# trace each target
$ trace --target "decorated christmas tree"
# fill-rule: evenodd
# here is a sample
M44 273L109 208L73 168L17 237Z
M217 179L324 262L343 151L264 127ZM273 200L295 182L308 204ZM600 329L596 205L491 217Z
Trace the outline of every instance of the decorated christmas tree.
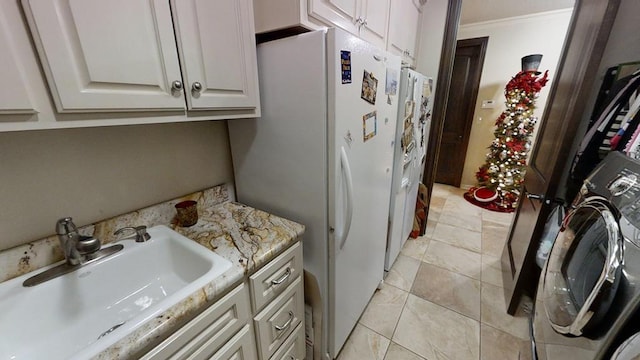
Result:
M505 87L506 107L496 121L495 138L489 147L489 151L486 156L486 161L480 168L476 174L479 186L471 189L465 197L470 200L475 200L477 204L491 210L510 212L514 210L520 194L520 187L524 179L527 161L527 156L531 147L531 138L537 119L534 115L535 104L538 94L547 81L548 70L541 78L539 72L534 71L521 71L512 78Z

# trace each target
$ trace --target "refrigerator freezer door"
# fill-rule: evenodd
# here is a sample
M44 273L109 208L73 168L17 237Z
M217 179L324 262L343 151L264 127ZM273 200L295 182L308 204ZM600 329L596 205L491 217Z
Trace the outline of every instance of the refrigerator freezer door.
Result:
M387 248L385 258L385 270L389 271L400 252L403 241L403 227L406 201L408 197L409 188L406 186L411 179L413 154L417 151L417 141L412 141L413 144L410 152L408 147L403 146L405 136L412 124L415 131L415 126L413 118L410 114L415 114L415 110L413 94L416 80L412 71L408 69L403 69L400 76L397 114L398 122L397 120L395 139L391 197L389 213L389 227L387 235ZM406 123L405 119L409 119L410 123Z
M415 207L419 186L424 170L430 123L430 113L431 101L431 84L430 79L410 69L403 69L400 82L400 104L398 112L398 121L394 161L394 172L393 176L389 231L387 237L387 250L385 262L385 270L389 271L411 233L415 216ZM406 134L406 129L413 129L413 146L404 150L399 143ZM409 180L410 186L401 188L401 182L405 179ZM405 125L401 118L408 118Z
M402 236L399 246L400 250L409 237L413 228L413 225L415 217L415 210L419 185L420 177L418 173L421 167L417 154L418 153L414 153L414 159L412 163L412 168L411 179L406 187L407 193L403 211L403 217Z
M383 277L393 157L393 142L395 134L397 110L397 95L386 96L385 91L387 69L397 83L400 70L400 59L344 32L330 29L327 34L328 95L329 105L328 115L329 183L329 223L333 233L329 246L329 279L331 294L329 308L329 353L332 358L337 355ZM347 169L340 156L346 156L353 186L351 196L349 196ZM344 234L348 228L348 236L338 244L335 235ZM350 205L352 209L351 222L348 218ZM352 82L342 80L350 78ZM349 65L343 69L341 65ZM349 70L347 75L343 70Z
M407 200L404 209L403 231L400 246L401 249L409 236L413 227L419 184L422 180L424 168L423 161L425 158L428 139L424 137L428 131L428 126L430 126L430 120L428 123L423 119L424 115L424 107L425 83L428 79L423 75L412 70L408 70L414 80L413 92L411 97L414 105L414 114L413 119L416 143L415 151L412 155L410 181L410 185L407 190Z
M418 113L420 117L419 120L421 125L420 130L421 141L422 147L421 146L422 153L420 158L421 166L420 174L424 173L426 157L426 151L428 147L428 142L430 134L431 123L433 103L433 79L425 76L422 80L421 92L418 98L420 100Z

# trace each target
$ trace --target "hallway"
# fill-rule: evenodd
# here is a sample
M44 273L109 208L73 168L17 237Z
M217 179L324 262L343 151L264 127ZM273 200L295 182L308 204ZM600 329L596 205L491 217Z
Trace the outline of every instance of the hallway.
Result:
M490 212L468 203L462 196L463 190L446 185L434 184L426 235L416 239L408 239L381 289L376 292L340 354L338 360L444 360L506 360L531 359L527 316L521 309L515 318L507 314L502 285L500 258L513 214Z

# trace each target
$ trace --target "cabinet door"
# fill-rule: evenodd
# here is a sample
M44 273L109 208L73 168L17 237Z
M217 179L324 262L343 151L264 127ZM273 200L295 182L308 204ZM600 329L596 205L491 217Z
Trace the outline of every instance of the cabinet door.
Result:
M385 47L389 21L389 14L390 0L365 0L361 6L361 14L360 16L363 20L359 34L361 38L381 48Z
M185 109L181 91L172 91L172 82L181 79L169 4L161 0L22 0L23 5L57 109L61 112L114 111L129 111L155 109Z
M23 32L25 28L9 23L19 15L19 11L11 12L11 10L17 10L12 2L0 3L0 48L0 76L3 80L3 84L0 88L0 115L34 114L37 113L36 107L30 98L27 88L28 81L27 74L23 66L19 48L29 44L16 43L14 39L20 35L23 41L28 40Z
M277 351L271 358L271 360L295 360L304 359L306 355L305 331L303 324L299 324L297 328L294 331L280 347Z
M257 360L255 340L250 326L248 324L237 334L221 349L211 357L208 359L213 360ZM197 360L197 357L193 358Z
M412 0L395 0L391 2L390 10L389 31L387 50L395 54L402 56L403 60L412 64L416 56L416 46L420 15L420 11Z
M141 358L143 360L160 360L167 359L176 360L185 359L208 358L214 353L220 350L226 343L230 342L230 338L244 327L250 328L246 323L251 317L251 312L249 304L249 295L247 287L241 284L181 328L175 331L172 335Z
M361 0L309 0L308 9L308 14L311 16L316 18L325 23L333 24L353 34L358 35L359 25L358 20L360 9L359 9Z
M178 42L182 57L182 67L187 96L188 109L210 109L221 108L236 109L257 108L258 104L257 67L252 0L179 0L171 2L175 18L175 26Z

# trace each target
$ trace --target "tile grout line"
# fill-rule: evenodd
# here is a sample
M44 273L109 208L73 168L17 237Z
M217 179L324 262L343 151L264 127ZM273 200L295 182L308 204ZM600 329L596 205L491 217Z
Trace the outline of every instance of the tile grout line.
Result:
M480 263L479 279L475 279L467 275L459 273L431 263L424 261L429 251L429 244L420 258L413 258L420 261L420 266L424 263L458 275L463 276L469 279L478 281L480 284L480 317L478 321L453 309L447 307L422 298L412 293L412 290L417 280L417 274L413 279L409 291L401 290L408 293L407 297L402 307L401 313L395 326L391 336L390 343L385 352L385 359L388 353L392 342L394 343L393 338L397 330L402 315L406 309L409 295L412 295L417 297L432 304L454 312L464 317L474 321L477 321L479 325L478 332L479 337L478 350L478 358L482 360L482 325L486 325L492 329L508 334L510 333L482 321L482 317L483 313L482 308L482 301L483 285L486 283L481 280L484 272L482 259L483 260L484 255L482 251L482 246L483 240L482 235L485 229L484 212L479 213L481 224L481 231L470 229L454 224L447 224L446 219L444 222L440 221L442 217L440 212L437 220L427 218L434 223L433 228L434 232L436 226L440 223L446 225L457 227L474 232L479 232L481 236L480 241L480 251L476 253L479 254L481 262ZM462 247L447 243L433 238L433 233L428 237L429 243L433 240L463 249L475 253L475 251ZM446 200L453 197L457 198L462 195L447 190ZM508 224L504 224L500 221L491 220L487 219L486 221L498 225L510 226ZM422 359L422 356L396 343L399 346ZM386 284L398 289L400 289L394 285ZM510 334L517 338L521 340L521 337ZM444 210L444 204L440 211ZM384 337L383 335L378 333L379 335ZM487 284L493 285L494 284L488 283ZM495 286L501 288L503 287L497 286Z
M479 328L479 360L483 359L482 358L482 329L483 321L482 298L484 286L482 286L482 281L481 279L480 286L480 294L479 305L480 309L479 313L480 317ZM482 279L483 272L484 270L482 264L482 258L481 256L480 277Z
M483 325L482 316L482 295L483 291L482 280L483 271L484 271L482 263L482 246L484 227L484 220L481 211L480 213L480 220L481 224L480 231L480 266L479 273L480 281L479 279L480 286L479 309L478 332L478 360L482 360L482 323Z
M391 342L388 347L387 350L387 352L385 352L385 357L382 359L385 360L388 353L388 351L392 343L395 344L403 349L419 358L419 359L428 360L423 356L397 343L395 343L392 339Z
M483 331L482 333L483 323L482 318L483 312L482 300L483 290L484 286L482 286L482 281L484 270L482 254L483 240L483 234L485 229L485 225L484 218L483 214L481 212L481 245L480 243L481 251L480 277L481 281L480 286L480 294L479 305L480 309L479 313L480 317L479 328L479 343L478 356L479 360L482 360L482 349L483 351L482 343L482 339Z
M484 269L483 268L482 255L483 257L482 248L483 243L484 223L484 218L481 210L479 215L480 219L480 252L479 250L480 257L479 280L480 289L479 304L478 303L479 309L478 332L478 360L482 360L482 323L483 325L482 316L482 294L483 290L482 281Z
M420 261L433 266L464 276L470 278L474 280L481 281L482 261L482 257L480 260L480 275L478 279L476 279L468 275L442 267L442 266L425 261L426 253L425 251L425 253ZM483 254L457 246L441 241L435 239L431 239L431 241L435 241L449 246L458 248L462 250L468 251L481 256Z
M480 230L480 265L479 277L480 289L479 309L478 332L478 360L482 360L482 323L483 325L482 318L482 275L483 271L482 262L482 235L484 228L482 212L481 211L480 216L481 225ZM450 193L450 195L456 196L460 196L459 194L455 194ZM459 275L467 276L463 274ZM460 315L467 316L462 314ZM468 277L472 279L474 278Z
M414 275L414 278L410 288L407 292L407 297L406 297L402 306L402 309L391 334L391 338L390 341L393 342L393 339L403 314L406 308L409 296L411 295L411 290L413 287L413 283L414 283L417 276L417 272L415 277ZM386 359L386 356L390 347L391 343L390 343L388 348L383 359L383 360ZM398 289L400 288L390 284L384 284L387 285L392 286ZM418 357L422 358L424 357L420 356ZM405 291L405 290L400 289L400 290ZM397 344L400 346L402 345ZM405 347L402 348L406 349Z
M389 345L385 351L385 354L384 354L382 359L384 360L387 354L389 346L392 341L392 339L390 339L385 336L377 331L366 325L358 321L358 323L357 324L363 327L380 336L390 341Z
M407 297L404 302L402 306L402 311L401 309L400 315L394 326L393 332L392 333L391 338L387 338L386 336L366 325L360 322L360 319L358 320L358 324L368 329L373 332L390 341L390 343L385 352L383 359L385 359L389 348L391 343L392 341L393 343L393 334L394 336L398 325L403 312L404 312L406 305L407 300L408 302L408 295L411 295L411 293L402 289L400 289L392 285L390 285L384 284L387 286L391 286L397 289L407 293ZM400 346L402 345L397 344Z
M427 255L428 247L421 261L419 262L436 267L446 271L460 275L472 280L478 281L480 286L480 304L478 304L480 308L479 315L479 319L477 320L471 317L456 310L440 304L431 301L414 294L410 290L408 295L413 295L417 297L434 305L444 308L473 321L477 321L478 325L478 360L482 359L481 358L481 339L482 317L482 308L481 304L482 300L482 280L481 282L482 274L482 258L480 265L480 279L475 279L469 276L444 268L440 266L423 261L424 257ZM411 288L413 289L413 285L414 285L417 278L417 273ZM432 238L430 241L439 241ZM406 306L406 302L403 308L403 313ZM481 252L478 254L482 256ZM438 223L436 221L436 226ZM482 241L482 238L479 240ZM394 333L395 335L395 328ZM407 299L408 302L408 296Z
M392 333L391 338L387 338L386 336L366 325L361 322L362 316L364 313L361 315L357 322L357 324L362 326L390 341L391 344L393 337L403 311L406 305L407 299L410 292L400 288L394 285L384 282L384 286L389 286L401 291L407 293L407 297L404 301L400 315L397 320ZM365 311L371 304L372 297L369 302L365 308ZM385 358L388 351L388 347L384 354L383 359ZM380 290L375 290L378 291ZM374 295L375 297L375 292Z

